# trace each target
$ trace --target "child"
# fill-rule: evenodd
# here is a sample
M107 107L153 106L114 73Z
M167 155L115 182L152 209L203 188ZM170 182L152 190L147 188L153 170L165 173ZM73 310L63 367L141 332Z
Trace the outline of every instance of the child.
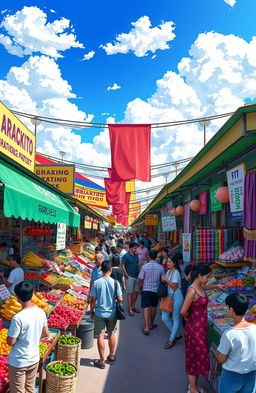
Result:
M23 281L16 285L14 291L18 299L22 306L22 310L15 315L12 319L8 333L7 342L12 348L8 359L9 377L10 393L24 392L29 393L34 393L35 387L35 382L37 373L39 358L39 344L40 338L47 337L49 333L48 330L46 316L43 310L33 305L31 301L33 293L33 288L31 284Z
M233 318L234 326L226 330L222 335L219 347L216 351L216 356L223 368L219 383L219 393L256 393L256 326L246 321L244 316L248 308L248 300L246 296L242 294L231 294L226 299L226 303L228 311L228 315Z

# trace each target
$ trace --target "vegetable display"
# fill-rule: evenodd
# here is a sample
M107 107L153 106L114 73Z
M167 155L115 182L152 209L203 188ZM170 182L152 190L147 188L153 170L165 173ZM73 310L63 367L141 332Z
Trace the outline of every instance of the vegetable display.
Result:
M42 357L47 350L50 344L49 344L45 342L40 342L39 345L39 349L40 357Z
M59 344L66 345L75 345L79 344L80 340L80 339L76 338L78 337L66 335L61 335L59 339Z
M228 263L233 263L238 261L242 261L244 257L244 252L243 247L239 246L231 248L230 249L220 255L218 259L221 261Z
M70 308L75 310L84 311L86 307L87 303L85 301L77 299L73 300L68 300L64 299L61 301L61 305L66 306Z
M55 374L57 374L63 376L69 376L75 373L76 371L76 370L75 366L71 365L70 363L62 362L61 363L57 363L51 364L48 366L47 370Z

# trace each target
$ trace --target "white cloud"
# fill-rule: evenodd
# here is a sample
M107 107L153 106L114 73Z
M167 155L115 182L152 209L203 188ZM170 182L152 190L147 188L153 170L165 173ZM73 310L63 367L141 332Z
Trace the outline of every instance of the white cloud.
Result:
M53 9L50 9L50 12L55 14L57 12Z
M86 54L84 56L82 60L83 61L87 60L85 61L87 61L93 58L95 54L95 52L93 51L91 51Z
M117 83L115 83L111 86L107 87L107 91L109 91L121 89L121 85L120 87Z
M169 42L175 39L175 35L173 32L175 28L173 21L163 22L157 27L152 27L150 19L148 16L143 16L136 21L131 23L132 27L133 26L129 33L122 33L117 35L113 44L109 42L105 45L100 46L106 51L107 55L111 55L119 53L125 54L129 52L133 52L137 57L141 57L145 56L150 52L154 53L158 50L165 50L170 48Z
M224 2L232 7L236 4L236 0L224 0Z
M83 48L83 44L77 41L76 36L68 31L72 28L68 19L62 18L51 23L47 21L47 14L37 7L29 7L25 6L21 11L18 11L14 14L5 16L0 26L4 34L0 34L0 43L4 45L5 49L12 54L21 57L35 53L45 54L54 58L63 57L61 52L71 48Z
M8 9L3 9L5 10L1 10L0 14L3 15L8 12Z

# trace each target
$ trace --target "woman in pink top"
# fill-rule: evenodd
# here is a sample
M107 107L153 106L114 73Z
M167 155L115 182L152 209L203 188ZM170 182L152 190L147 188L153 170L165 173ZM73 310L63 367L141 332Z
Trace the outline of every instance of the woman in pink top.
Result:
M145 263L149 261L149 255L148 250L145 246L145 244L143 240L142 239L139 243L139 248L138 246L137 252L139 260L139 270L141 270L141 268Z

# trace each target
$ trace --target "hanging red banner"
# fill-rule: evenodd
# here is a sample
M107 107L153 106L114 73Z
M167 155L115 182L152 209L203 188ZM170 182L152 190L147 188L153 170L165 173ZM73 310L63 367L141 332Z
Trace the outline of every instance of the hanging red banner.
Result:
M120 125L114 124L109 126L111 152L112 168L112 181L127 181L137 179L146 182L151 182L150 157L150 145L151 125L128 125L122 124Z

